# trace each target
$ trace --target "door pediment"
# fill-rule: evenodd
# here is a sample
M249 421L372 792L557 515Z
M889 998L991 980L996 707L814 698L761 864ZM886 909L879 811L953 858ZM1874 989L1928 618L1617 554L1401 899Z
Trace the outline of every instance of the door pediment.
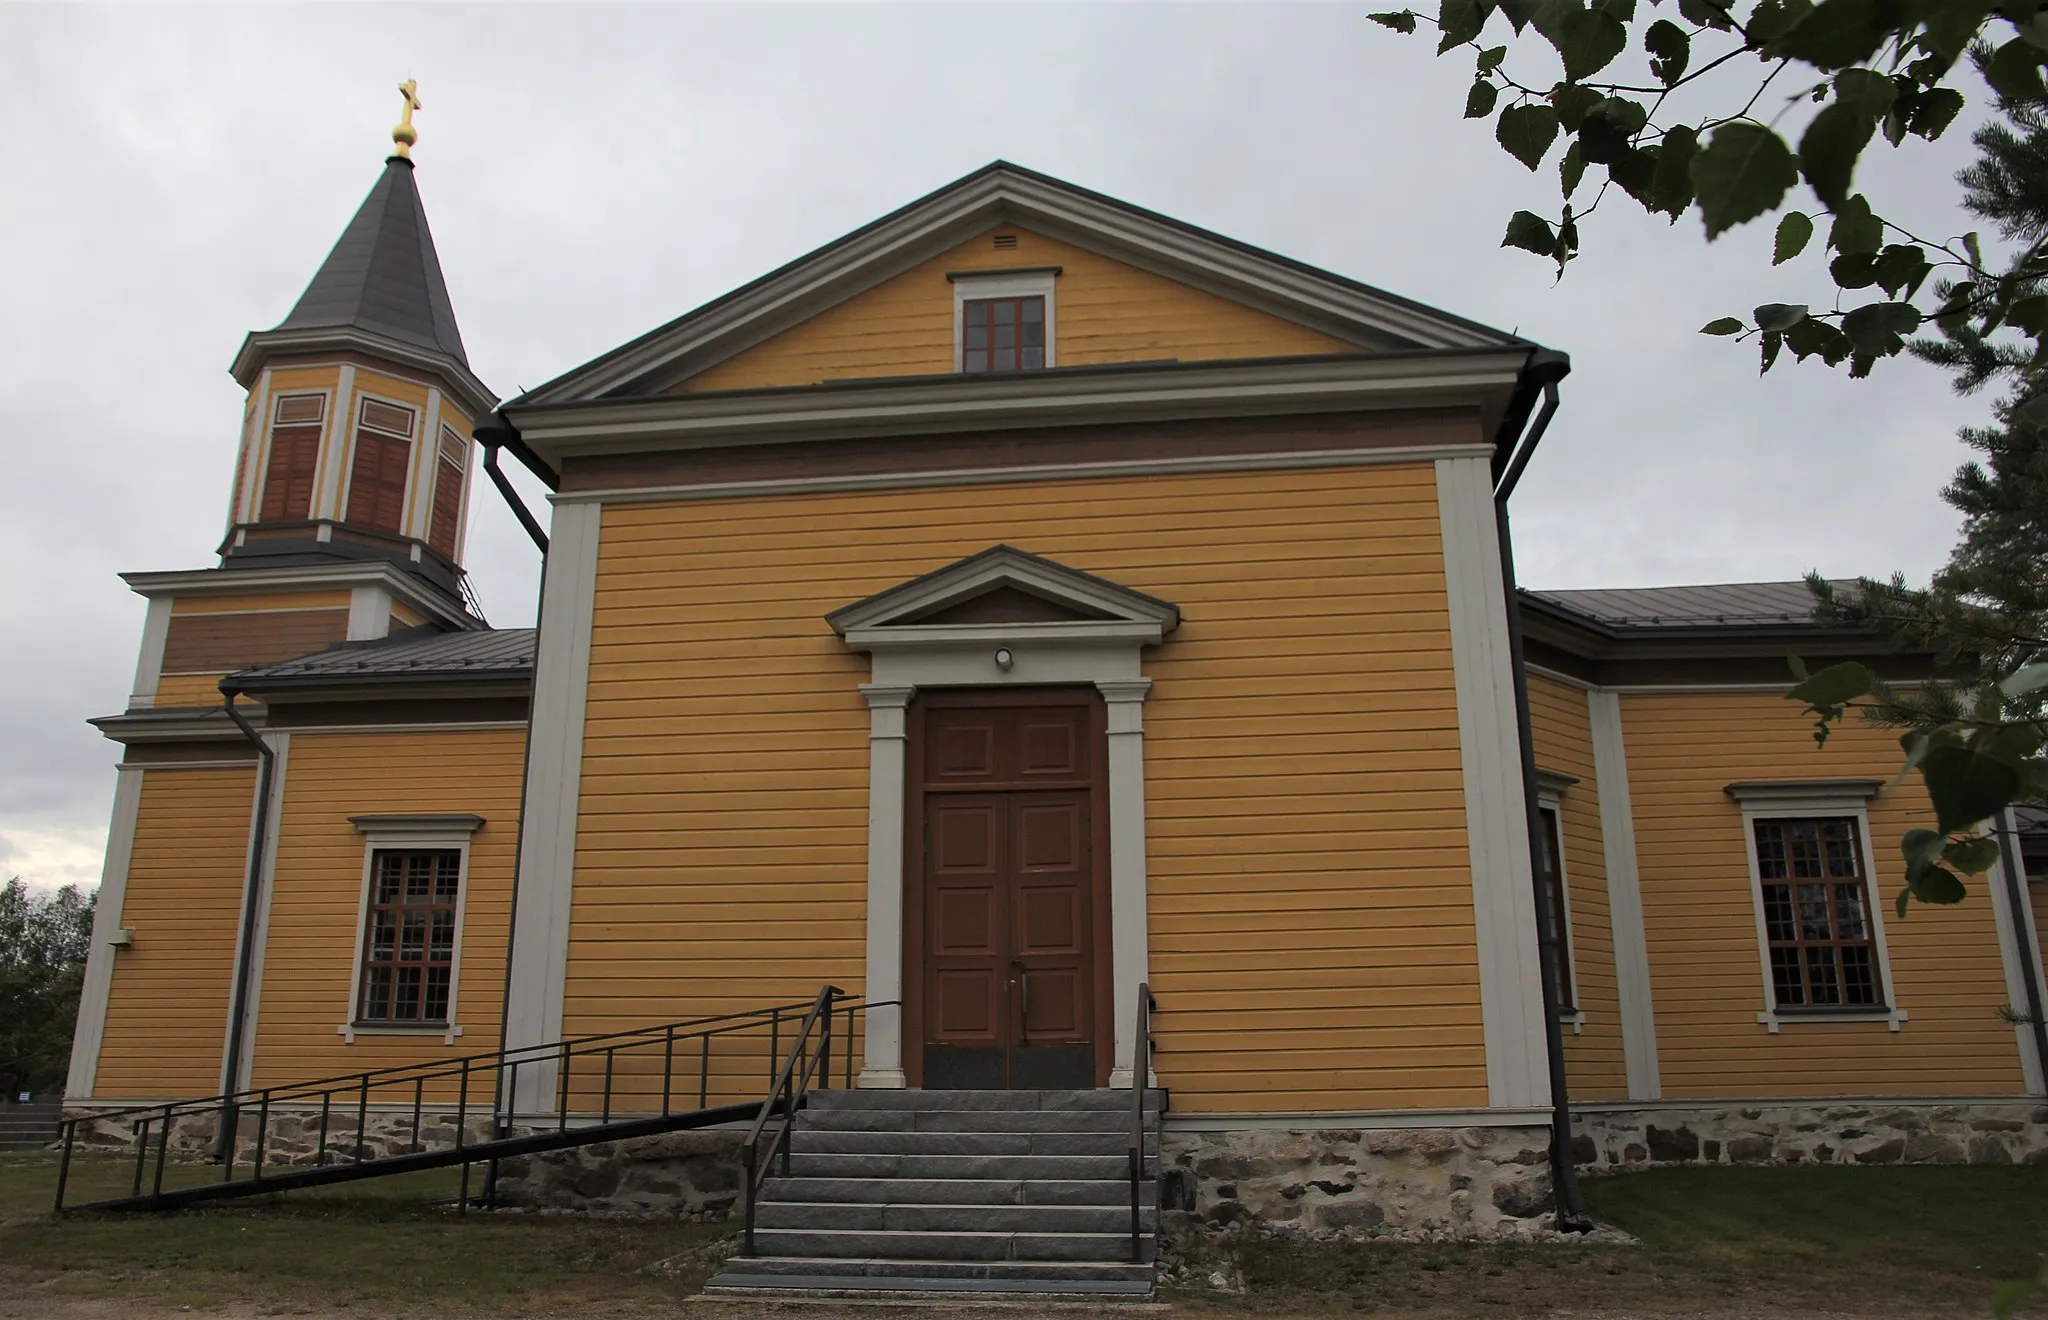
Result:
M867 651L930 648L1010 641L1157 644L1180 624L1179 608L1168 602L1008 545L997 545L827 614L827 621L851 647Z

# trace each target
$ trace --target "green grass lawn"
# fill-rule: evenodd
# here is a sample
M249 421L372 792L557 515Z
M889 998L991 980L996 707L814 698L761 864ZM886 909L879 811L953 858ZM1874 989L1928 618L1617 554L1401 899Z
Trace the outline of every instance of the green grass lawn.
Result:
M2048 1168L1682 1168L1587 1181L1592 1213L1640 1237L1641 1247L1239 1244L1215 1263L1240 1272L1250 1288L1243 1297L1176 1296L1176 1309L1199 1315L1451 1317L1725 1315L1987 1316L1994 1284L2038 1270L2048 1239ZM47 1215L56 1162L42 1155L0 1158L0 1316L141 1316L237 1306L261 1313L384 1316L664 1316L701 1284L726 1226L456 1211L457 1174L445 1170L160 1215ZM124 1192L129 1166L102 1157L73 1164L80 1195ZM176 1171L179 1178L214 1174L201 1166Z

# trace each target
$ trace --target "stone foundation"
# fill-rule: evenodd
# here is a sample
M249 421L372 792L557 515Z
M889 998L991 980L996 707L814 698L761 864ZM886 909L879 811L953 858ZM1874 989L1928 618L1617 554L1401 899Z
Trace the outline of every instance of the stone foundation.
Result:
M300 1108L272 1107L264 1124L263 1155L265 1167L349 1163L357 1158L358 1129L356 1112L334 1109L326 1116L325 1156L321 1142L322 1117L318 1108ZM406 1153L416 1148L429 1151L454 1145L458 1118L455 1112L422 1111L416 1131L409 1106L402 1110L370 1110L365 1114L361 1135L363 1159ZM147 1110L98 1111L88 1108L67 1108L65 1118L90 1118L78 1128L77 1147L88 1150L133 1152L139 1140L146 1141L153 1158L159 1139L154 1123L144 1135L138 1135L139 1122L154 1116ZM219 1130L218 1112L175 1115L163 1148L170 1161L186 1162L212 1159ZM236 1160L245 1164L255 1159L259 1119L263 1117L255 1107L245 1107L237 1114ZM466 1143L488 1140L492 1133L492 1116L471 1111L464 1120Z
M1686 1164L2048 1164L2048 1106L2038 1101L1978 1102L1874 1102L1810 1101L1622 1109L1582 1109L1575 1113L1574 1161L1585 1172Z
M708 1129L668 1133L502 1160L496 1192L501 1202L521 1207L604 1213L712 1218L725 1216L738 1202L743 1174L739 1152L745 1134L735 1129Z
M1546 1218L1552 1208L1547 1127L1521 1127L1201 1131L1168 1127L1162 1153L1161 1207L1220 1227L1243 1220L1308 1232L1429 1241L1534 1237L1551 1231Z

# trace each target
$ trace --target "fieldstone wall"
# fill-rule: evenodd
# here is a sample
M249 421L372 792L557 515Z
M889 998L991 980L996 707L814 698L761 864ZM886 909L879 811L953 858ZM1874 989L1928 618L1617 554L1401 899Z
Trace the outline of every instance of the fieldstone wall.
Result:
M1548 1130L1542 1127L1198 1131L1168 1128L1162 1147L1161 1207L1169 1228L1190 1219L1219 1227L1243 1221L1276 1228L1288 1226L1313 1236L1375 1237L1432 1241L1536 1237L1548 1233L1552 1196L1548 1164Z
M1586 1110L1575 1114L1574 1161L1588 1172L1683 1164L2048 1164L2048 1104L2024 1101L1999 1103L1879 1102L1797 1102L1618 1111Z
M326 1141L322 1154L322 1115L317 1108L302 1109L273 1106L264 1122L263 1157L265 1167L345 1163L356 1160L359 1135L356 1112L333 1109L325 1117ZM365 1113L360 1138L364 1159L453 1146L456 1138L457 1113L422 1111L416 1132L410 1107L398 1111L374 1110ZM150 1110L99 1111L88 1108L70 1108L64 1116L90 1118L78 1128L78 1147L98 1151L133 1151L141 1140L154 1155L160 1137L153 1122L145 1133L139 1123L155 1117ZM173 1161L211 1160L219 1130L219 1112L174 1115L168 1137L163 1139L165 1154ZM236 1124L236 1161L248 1163L256 1157L260 1111L253 1106L240 1109ZM466 1144L490 1139L492 1115L470 1112L464 1119Z
M744 1134L732 1129L709 1129L653 1135L501 1161L497 1191L502 1203L533 1208L648 1215L724 1216L738 1201L742 1178L740 1150Z

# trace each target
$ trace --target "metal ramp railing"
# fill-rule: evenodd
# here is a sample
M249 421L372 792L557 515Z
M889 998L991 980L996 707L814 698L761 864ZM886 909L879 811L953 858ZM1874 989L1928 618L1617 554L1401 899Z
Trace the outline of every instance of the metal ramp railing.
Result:
M487 1164L486 1196L495 1192L497 1163L506 1158L765 1117L803 1103L784 1083L792 1070L818 1069L820 1086L830 1087L834 1035L844 1060L843 1083L851 1087L865 1002L827 984L813 1000L213 1096L63 1119L55 1211L175 1210L192 1204L461 1165L461 1205L469 1205L472 1167ZM134 1158L128 1194L66 1205L74 1154L125 1123ZM166 1171L191 1169L201 1162L219 1165L220 1178L166 1186Z

